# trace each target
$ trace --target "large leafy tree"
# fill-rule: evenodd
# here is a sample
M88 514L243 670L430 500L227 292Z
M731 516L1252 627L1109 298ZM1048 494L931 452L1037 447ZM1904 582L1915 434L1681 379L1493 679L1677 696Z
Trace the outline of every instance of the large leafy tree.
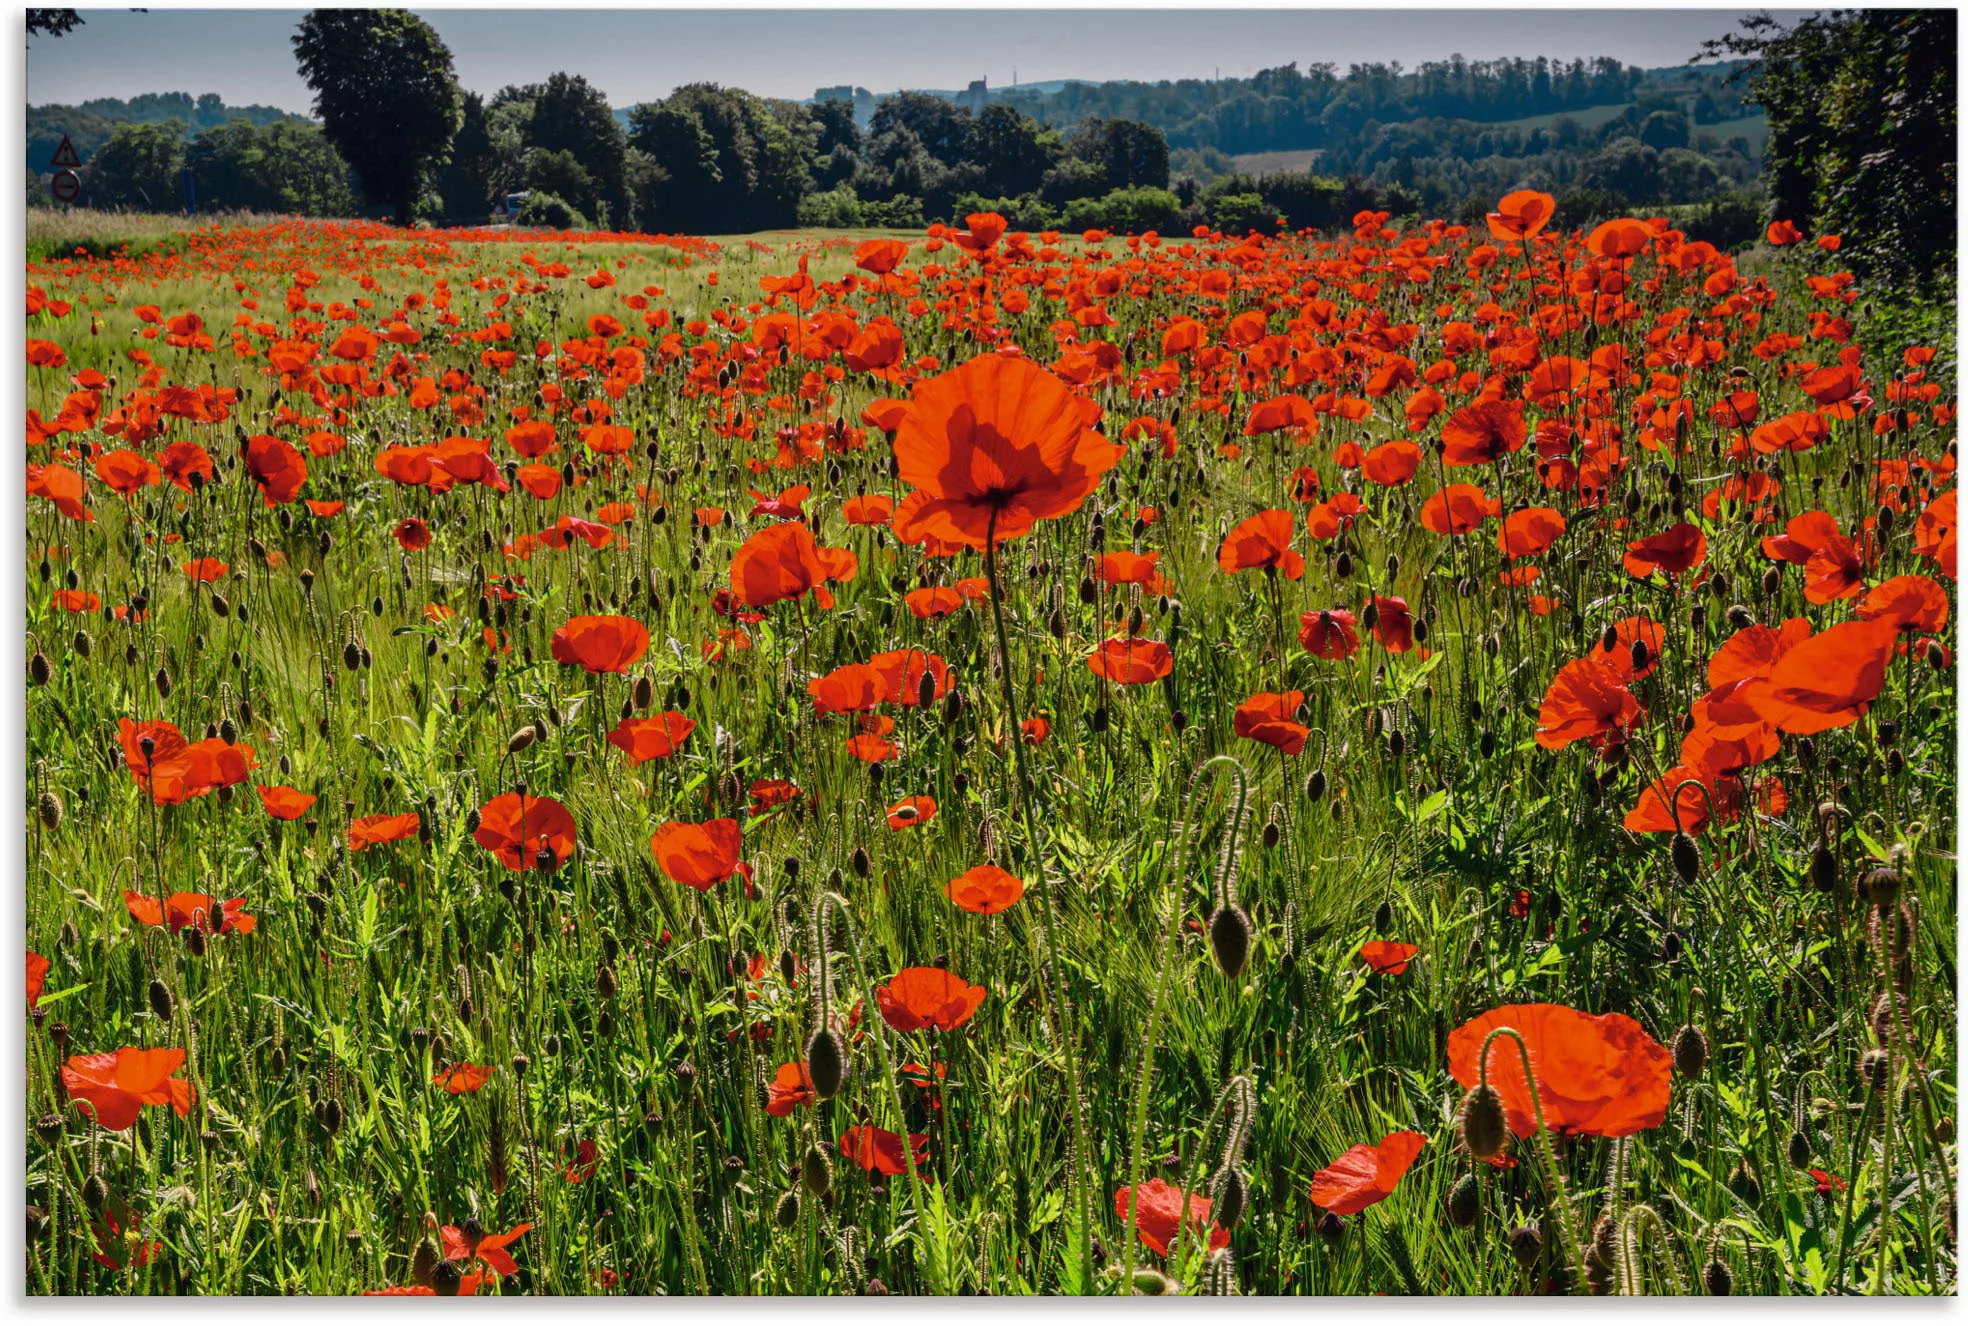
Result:
M59 37L83 24L84 20L76 9L28 8L25 12L25 25L28 38L38 35Z
M1950 277L1955 267L1956 109L1955 74L1957 18L1954 10L1876 10L1818 12L1788 27L1763 13L1744 18L1741 30L1705 44L1699 58L1732 57L1750 60L1741 72L1751 99L1766 111L1770 131L1765 155L1771 219L1787 219L1808 232L1839 233L1854 269L1904 288L1923 287Z
M305 16L293 41L301 74L315 93L314 109L328 136L355 173L366 198L388 207L400 224L413 219L416 198L425 179L447 160L450 143L461 123L462 105L449 50L430 27L403 9L317 9Z
M120 123L107 140L89 159L83 175L88 204L99 208L125 208L150 211L175 210L179 205L179 172L184 160L183 127L173 121L162 124Z
M593 179L594 201L606 206L608 226L621 231L633 228L633 207L628 193L625 170L626 138L603 93L580 76L555 72L543 85L530 89L532 110L526 133L528 145L544 153L566 153ZM530 180L534 187L548 187ZM591 201L588 210L596 211Z

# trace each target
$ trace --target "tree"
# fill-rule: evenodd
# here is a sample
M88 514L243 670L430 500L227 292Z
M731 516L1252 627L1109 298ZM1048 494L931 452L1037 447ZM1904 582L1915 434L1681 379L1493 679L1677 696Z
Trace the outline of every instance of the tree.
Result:
M591 195L582 198L557 188L552 189L586 215L600 219L605 206L607 226L621 231L634 228L634 209L627 189L625 169L626 138L603 93L581 77L557 72L532 92L532 110L525 137L531 149L569 155L592 180ZM550 187L533 184L529 177L529 187Z
M869 133L876 137L898 130L906 130L914 134L926 152L938 162L949 166L963 159L971 117L968 111L929 93L905 91L883 99L876 107L869 125Z
M497 164L485 102L478 93L466 93L462 101L460 126L452 141L449 161L439 178L439 189L447 214L454 218L478 217L484 214L493 195L493 174Z
M1846 242L1840 254L1858 271L1907 289L1930 289L1951 279L1955 264L1956 115L1955 70L1958 19L1954 10L1894 10L1822 11L1786 28L1765 13L1741 19L1741 31L1704 44L1697 58L1736 57L1750 61L1733 76L1768 116L1769 136L1765 151L1770 220L1787 219L1807 233L1839 233Z
M1168 182L1168 145L1161 131L1139 121L1094 119L1085 120L1071 138L1073 154L1101 168L1107 191L1142 187L1164 189Z
M120 124L90 159L85 176L90 205L105 208L125 208L157 211L175 207L179 194L178 177L184 154L181 126L172 121L164 124Z
M834 99L818 101L807 109L820 134L814 148L819 156L831 155L836 148L844 146L851 152L858 154L862 147L862 136L854 118L854 106L851 100Z
M317 9L305 16L293 41L301 75L315 93L314 109L331 141L354 170L365 196L374 204L386 205L399 223L409 225L424 178L448 159L448 149L462 119L461 99L449 50L430 27L403 9Z
M202 132L186 147L184 164L192 170L199 206L316 216L346 216L355 212L355 197L349 183L349 169L317 126L283 121L260 128L243 118Z
M1037 122L1005 104L988 105L969 125L964 157L982 170L984 183L980 191L990 196L1020 196L1037 190L1046 172L1065 151L1057 133L1046 129Z
M76 9L29 8L25 11L27 36L31 40L36 34L59 38L85 22Z

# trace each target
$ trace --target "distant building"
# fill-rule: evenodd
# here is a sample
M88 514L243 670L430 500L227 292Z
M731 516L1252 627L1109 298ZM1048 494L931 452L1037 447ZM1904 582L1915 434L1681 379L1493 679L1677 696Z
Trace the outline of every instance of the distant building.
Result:
M987 79L980 78L971 82L968 86L964 100L961 104L967 105L973 115L982 115L987 101Z
M877 99L868 89L859 86L837 85L816 89L813 99L815 103L829 101L849 101L853 104L855 122L864 129L871 120Z

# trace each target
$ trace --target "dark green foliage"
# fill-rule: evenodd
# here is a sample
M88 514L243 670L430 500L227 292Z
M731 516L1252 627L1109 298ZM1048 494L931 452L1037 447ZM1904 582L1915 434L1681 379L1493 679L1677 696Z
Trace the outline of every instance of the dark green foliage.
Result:
M25 30L30 41L36 35L55 37L62 36L85 22L76 9L28 8L25 12Z
M579 76L556 72L545 84L525 90L532 107L525 133L534 158L556 153L590 177L585 192L576 192L570 186L536 178L537 163L529 162L527 187L557 190L580 210L616 229L631 229L635 221L626 178L626 138L601 92ZM566 166L544 168L564 175Z
M567 229L586 229L589 223L581 214L561 198L550 192L535 191L522 203L514 222L522 228Z
M669 232L720 233L784 227L796 224L800 198L812 187L808 159L819 130L803 108L711 84L682 87L662 102L639 105L631 110L629 144L647 157L651 167L638 206L643 228Z
M1837 233L1846 239L1840 260L1893 286L1932 292L1951 282L1955 264L1956 61L1957 17L1954 10L1881 10L1817 13L1787 28L1763 13L1743 19L1740 31L1707 44L1702 52L1750 58L1743 80L1746 92L1768 115L1769 220L1787 219L1809 235Z
M170 123L161 125L119 124L101 147L90 157L83 173L85 199L91 207L142 210L174 210L179 204L178 173L184 161L184 147L180 126Z
M356 210L349 169L319 127L288 121L257 128L244 118L200 134L186 149L184 164L191 168L199 208L276 212L319 217L346 216Z
M301 74L315 93L314 107L329 137L352 167L369 202L387 206L398 223L410 223L423 179L444 162L463 115L450 53L431 28L405 10L323 10L309 12L293 41Z

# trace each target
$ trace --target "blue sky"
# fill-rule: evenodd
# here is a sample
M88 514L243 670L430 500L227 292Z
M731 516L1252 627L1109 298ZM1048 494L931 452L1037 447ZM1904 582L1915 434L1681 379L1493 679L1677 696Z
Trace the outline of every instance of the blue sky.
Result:
M1562 58L1609 56L1641 66L1679 65L1695 53L1702 39L1730 30L1745 10L1078 10L960 10L417 10L450 46L462 84L484 93L563 70L584 75L620 106L660 98L682 83L712 80L770 96L805 98L819 86L853 82L879 93L902 87L959 88L978 76L999 84L1048 80L1241 76L1284 63L1398 61L1408 66L1458 53L1472 60L1514 55ZM295 72L289 41L303 10L84 10L86 24L62 39L36 39L27 50L28 102L38 104L161 91L217 92L231 104L263 103L306 113L311 97Z

